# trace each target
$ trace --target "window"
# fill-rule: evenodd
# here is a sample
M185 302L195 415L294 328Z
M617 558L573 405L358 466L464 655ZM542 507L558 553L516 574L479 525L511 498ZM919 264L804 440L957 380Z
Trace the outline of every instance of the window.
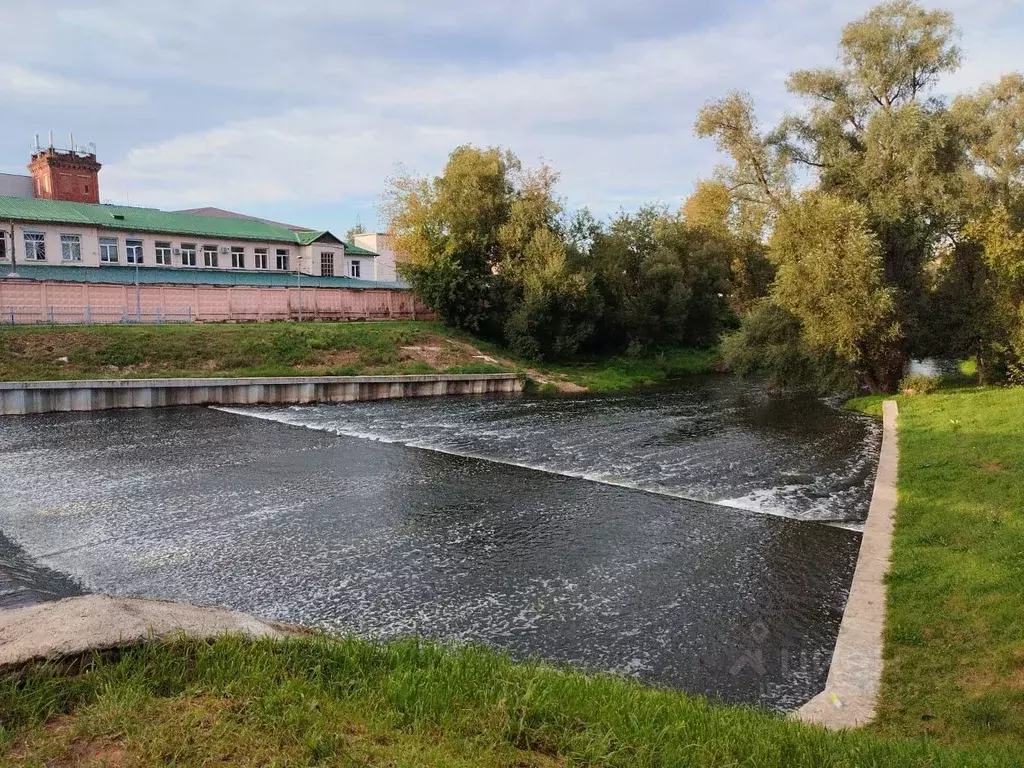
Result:
M60 236L62 261L81 261L81 236L73 234L61 234Z
M0 260L4 260L8 258L7 243L7 233L1 230L0 231Z
M254 248L254 269L267 269L268 259L268 248Z
M26 231L24 234L25 250L25 261L40 261L45 260L45 238L44 233L38 232L30 232Z
M244 247L231 247L231 267L237 269L245 269L245 251Z
M170 266L172 263L172 248L170 242L157 241L155 244L155 264L163 266Z
M334 276L334 252L323 252L320 254L321 258L321 276Z
M276 268L279 270L289 270L289 253L288 249L276 249Z
M131 264L143 264L143 244L142 240L136 239L126 239L126 263Z
M361 278L361 262L358 260L351 260L349 263L349 276L353 278Z
M207 267L218 267L218 258L217 247L210 245L203 246L204 266Z
M182 266L194 267L197 266L196 245L181 243L181 260Z
M100 263L118 263L117 242L117 238L99 237Z

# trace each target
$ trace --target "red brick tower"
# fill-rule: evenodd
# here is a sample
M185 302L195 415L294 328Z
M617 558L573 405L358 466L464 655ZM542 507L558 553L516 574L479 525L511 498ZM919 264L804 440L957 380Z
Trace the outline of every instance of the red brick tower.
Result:
M99 195L98 173L102 167L94 154L60 150L50 147L33 153L28 167L32 174L34 185L34 196L38 198L98 204L100 200Z

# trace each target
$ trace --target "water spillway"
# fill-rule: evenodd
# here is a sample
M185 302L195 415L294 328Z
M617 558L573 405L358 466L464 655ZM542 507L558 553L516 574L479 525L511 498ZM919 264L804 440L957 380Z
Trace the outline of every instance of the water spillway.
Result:
M215 604L325 629L381 637L418 633L431 638L491 643L521 656L535 654L733 700L784 708L798 705L822 688L859 545L858 534L815 521L863 520L879 437L873 423L811 399L781 399L741 382L718 378L671 390L598 397L484 397L300 407L254 407L241 413L189 408L12 417L0 428L0 528L17 557L60 575L45 583L50 592L73 588Z

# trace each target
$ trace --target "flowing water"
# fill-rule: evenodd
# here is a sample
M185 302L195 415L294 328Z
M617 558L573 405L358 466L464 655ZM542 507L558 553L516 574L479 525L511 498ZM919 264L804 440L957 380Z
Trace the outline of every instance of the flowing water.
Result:
M513 652L614 671L720 698L786 708L800 704L822 687L859 546L857 523L865 517L880 435L872 422L811 399L783 399L743 382L717 377L674 389L610 396L447 398L304 407L190 408L11 417L0 426L0 603L43 599L80 589L220 604L272 618L379 637L418 633L432 638L485 642Z

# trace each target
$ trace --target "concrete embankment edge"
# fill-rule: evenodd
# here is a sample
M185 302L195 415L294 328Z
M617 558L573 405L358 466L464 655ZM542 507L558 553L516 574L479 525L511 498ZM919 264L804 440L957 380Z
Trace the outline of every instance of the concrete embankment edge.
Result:
M184 635L196 638L210 638L224 634L239 634L251 637L281 637L301 633L298 629L266 622L244 613L215 607L198 606L159 600L109 597L101 595L89 595L0 612L0 667L16 665L35 659L57 659L96 650L125 646L156 639L164 639Z
M437 374L429 375L160 379L126 379L65 381L0 382L0 416L76 411L90 411L120 408L147 408L173 406L335 403L413 397L522 392L523 380L516 373L498 374Z
M890 567L894 521L897 497L898 449L897 421L898 411L895 401L884 401L883 406L883 438L873 493L854 576L824 690L792 714L796 719L825 726L830 729L854 728L868 724L874 719L883 665L883 637L886 597L885 576Z

